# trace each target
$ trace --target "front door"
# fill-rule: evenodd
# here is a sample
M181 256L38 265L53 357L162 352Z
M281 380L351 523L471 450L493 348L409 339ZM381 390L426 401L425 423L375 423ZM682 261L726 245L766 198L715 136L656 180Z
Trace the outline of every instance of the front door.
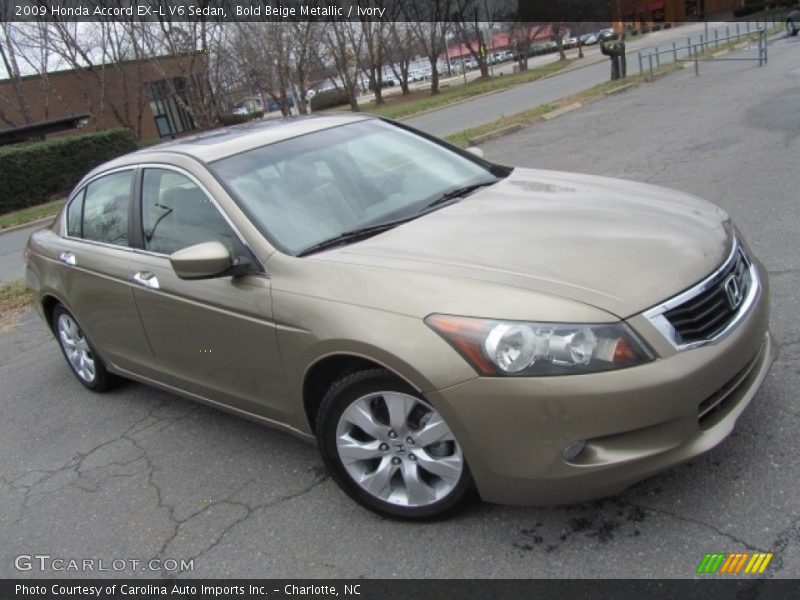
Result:
M134 293L139 312L155 357L149 371L154 379L215 401L282 422L290 422L292 418L271 309L270 280L263 274L229 276L199 280L183 280L176 275L169 262L169 254L192 245L209 241L220 241L235 255L245 250L237 234L199 183L187 173L167 168L144 168L141 182L141 247L131 257L131 275L138 283Z

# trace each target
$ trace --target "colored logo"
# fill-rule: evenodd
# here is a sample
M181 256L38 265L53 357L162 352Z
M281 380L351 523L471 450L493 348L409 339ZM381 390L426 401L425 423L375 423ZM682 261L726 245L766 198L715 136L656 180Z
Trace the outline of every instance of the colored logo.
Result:
M773 553L743 553L720 553L706 554L695 572L703 574L738 574L742 573L749 574L759 574L764 573L773 556Z

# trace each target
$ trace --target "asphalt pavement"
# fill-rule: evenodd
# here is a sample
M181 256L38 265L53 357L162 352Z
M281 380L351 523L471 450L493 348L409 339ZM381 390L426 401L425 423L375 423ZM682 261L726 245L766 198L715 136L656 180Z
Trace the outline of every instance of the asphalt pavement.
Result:
M800 439L800 293L799 218L796 157L800 154L800 38L784 38L773 43L768 66L740 62L705 64L700 77L686 69L485 145L486 157L504 163L606 174L666 185L715 201L729 211L754 252L769 268L773 295L771 327L781 353L763 387L728 440L704 456L652 478L611 499L551 509L501 507L479 503L448 521L412 525L383 519L353 504L324 473L316 449L286 435L139 384L127 383L102 397L86 391L72 376L52 337L31 313L12 331L0 334L0 540L0 577L86 576L82 573L14 569L15 557L39 552L62 558L193 560L192 570L147 572L132 568L97 575L228 577L692 577L705 552L767 551L776 553L764 577L800 577ZM485 98L487 111L496 96Z

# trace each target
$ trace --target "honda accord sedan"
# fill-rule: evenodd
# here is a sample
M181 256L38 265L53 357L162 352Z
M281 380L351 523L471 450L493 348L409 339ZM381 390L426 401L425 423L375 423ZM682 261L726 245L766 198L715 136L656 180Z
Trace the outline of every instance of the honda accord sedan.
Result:
M677 191L610 178L501 166L400 124L368 116L319 116L282 121L254 122L140 150L95 168L76 186L53 226L32 235L27 250L27 275L40 315L51 329L76 379L93 392L105 391L118 376L136 380L281 429L317 444L333 478L355 501L380 514L412 519L445 515L475 496L494 503L543 505L565 503L614 494L648 476L701 454L723 441L753 399L775 356L768 328L767 274L725 212L710 203Z

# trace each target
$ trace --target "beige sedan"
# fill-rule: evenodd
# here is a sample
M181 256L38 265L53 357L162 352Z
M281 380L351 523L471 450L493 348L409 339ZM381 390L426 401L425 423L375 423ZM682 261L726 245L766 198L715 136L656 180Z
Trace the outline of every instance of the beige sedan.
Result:
M767 275L723 210L689 195L648 185L584 175L503 167L398 124L366 116L322 116L217 130L133 153L96 168L79 183L52 227L32 235L27 251L27 278L38 299L37 308L58 341L72 371L86 388L103 392L119 376L150 384L318 442L326 466L345 492L372 511L404 518L427 518L453 511L476 493L486 501L513 504L555 504L614 494L635 482L714 447L729 434L763 381L775 354L768 330Z

